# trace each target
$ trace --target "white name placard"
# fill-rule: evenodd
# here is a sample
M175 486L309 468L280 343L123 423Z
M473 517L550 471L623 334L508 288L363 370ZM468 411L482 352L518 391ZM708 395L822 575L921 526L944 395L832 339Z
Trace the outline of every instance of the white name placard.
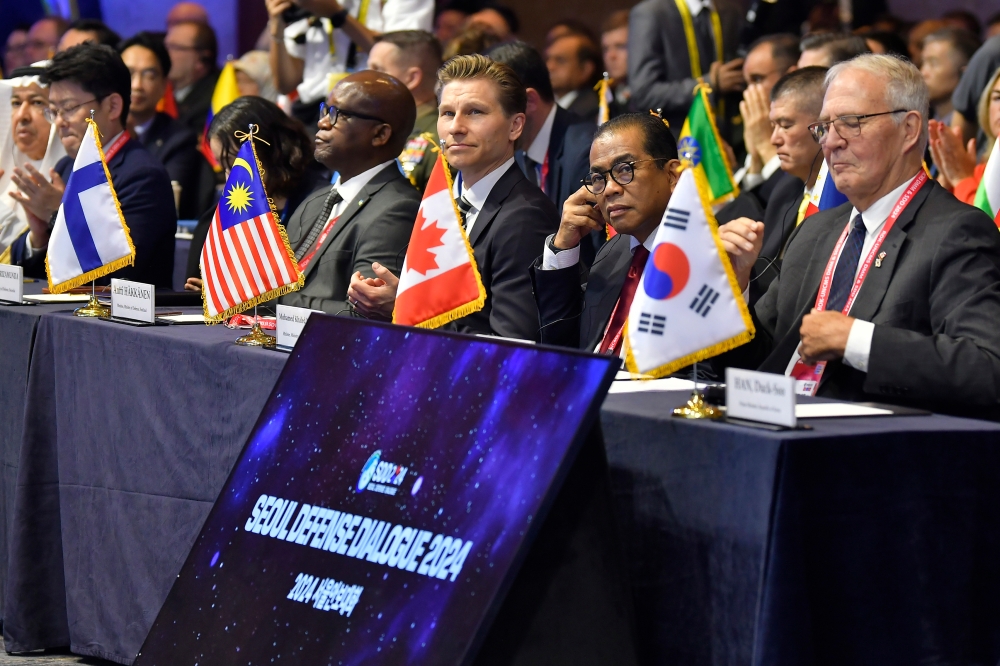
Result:
M276 318L276 346L281 349L289 350L294 347L304 326L312 313L321 311L278 304Z
M0 265L0 301L22 304L23 294L23 268L19 266L9 265Z
M726 368L726 395L727 417L750 420L794 428L796 424L796 415L795 378L787 376L732 368Z
M151 323L155 323L155 293L153 285L118 279L111 279L111 317L116 318L122 318Z

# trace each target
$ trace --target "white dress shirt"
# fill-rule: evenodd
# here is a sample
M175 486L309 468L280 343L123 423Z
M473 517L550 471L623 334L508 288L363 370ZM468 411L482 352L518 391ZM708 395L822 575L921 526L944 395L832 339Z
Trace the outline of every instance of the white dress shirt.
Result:
M536 163L540 167L544 162L548 153L552 130L557 110L557 105L553 105L546 119L532 143L526 151L526 155Z
M557 104L564 109L568 109L576 100L579 94L579 90L573 90L555 99Z
M876 201L866 210L862 212L855 208L851 211L848 224L853 225L853 221L860 212L866 231L865 238L855 275L857 277L879 234L900 197L917 176L915 176ZM863 372L867 372L869 362L871 346L875 325L867 320L854 319L845 348L844 361L847 365ZM786 369L786 376L790 373L799 356L796 351Z
M752 159L750 155L747 155L744 166L735 172L734 177L735 182L740 185L744 191L754 189L762 184L774 174L781 166L780 160L776 154L764 164L759 174L748 173Z
M457 202L464 195L465 199L472 207L466 215L466 233L471 234L479 213L482 209L491 191L499 180L514 164L515 160L511 157L499 167L488 174L472 186L463 187L461 173L455 180L453 193Z
M362 201L353 201L375 175L391 165L395 166L395 160L389 160L363 172L342 183L339 174L333 184L333 189L340 194L343 200L333 207L329 219L336 219L346 211L350 205L358 206Z
M543 252L542 270L556 270L571 267L580 262L580 246L553 252L552 246L555 234L548 236L545 242ZM655 230L642 244L651 253L654 246ZM630 243L630 252L634 254L635 250L640 244L637 238L633 236L628 236Z
M685 0L690 12L693 17L699 15L703 8L711 8L712 4L709 0Z

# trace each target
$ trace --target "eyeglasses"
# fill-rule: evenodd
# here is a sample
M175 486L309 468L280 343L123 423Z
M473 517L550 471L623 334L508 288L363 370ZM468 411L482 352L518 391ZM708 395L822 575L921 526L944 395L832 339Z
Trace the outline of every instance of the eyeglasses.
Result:
M329 119L331 127L335 126L339 117L352 118L357 118L385 123L387 122L378 117L347 111L342 109L334 105L329 105L324 102L320 103L320 120L325 116Z
M601 194L606 188L608 174L619 186L624 186L630 183L634 179L635 165L641 163L667 160L670 158L650 158L652 159L637 160L629 162L623 162L613 165L611 169L602 172L598 171L589 173L586 178L582 181L586 188L593 194Z
M857 138L861 133L862 121L871 118L899 113L907 113L907 109L896 109L896 110L870 114L858 115L846 115L835 118L829 121L821 121L811 124L807 127L817 142L821 143L827 138L831 125L842 139Z
M56 122L57 118L61 116L68 119L75 111L84 105L93 102L99 102L99 98L96 97L89 100L86 100L70 107L64 107L48 106L43 112L45 118L50 124Z

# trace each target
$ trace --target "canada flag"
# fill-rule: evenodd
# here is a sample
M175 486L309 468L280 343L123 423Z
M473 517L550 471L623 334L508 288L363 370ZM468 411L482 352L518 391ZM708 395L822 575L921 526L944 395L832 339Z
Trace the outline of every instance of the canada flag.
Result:
M469 241L463 228L460 213L452 193L452 183L443 154L437 161L429 180L414 225L399 281L393 317L394 323L427 328L436 328L483 308L486 295Z

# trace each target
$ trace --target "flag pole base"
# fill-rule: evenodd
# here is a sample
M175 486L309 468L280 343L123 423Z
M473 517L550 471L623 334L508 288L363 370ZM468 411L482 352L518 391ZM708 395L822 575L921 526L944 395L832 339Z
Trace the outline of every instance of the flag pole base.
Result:
M87 305L74 310L74 315L82 317L106 317L110 316L110 308L101 304L97 299L95 295L92 294Z
M688 419L721 419L724 415L723 410L710 404L705 401L703 392L695 388L687 403L673 410L672 415L674 417Z
M249 333L237 339L234 344L242 346L269 348L276 348L276 338L263 332L258 322L255 321L254 325Z

